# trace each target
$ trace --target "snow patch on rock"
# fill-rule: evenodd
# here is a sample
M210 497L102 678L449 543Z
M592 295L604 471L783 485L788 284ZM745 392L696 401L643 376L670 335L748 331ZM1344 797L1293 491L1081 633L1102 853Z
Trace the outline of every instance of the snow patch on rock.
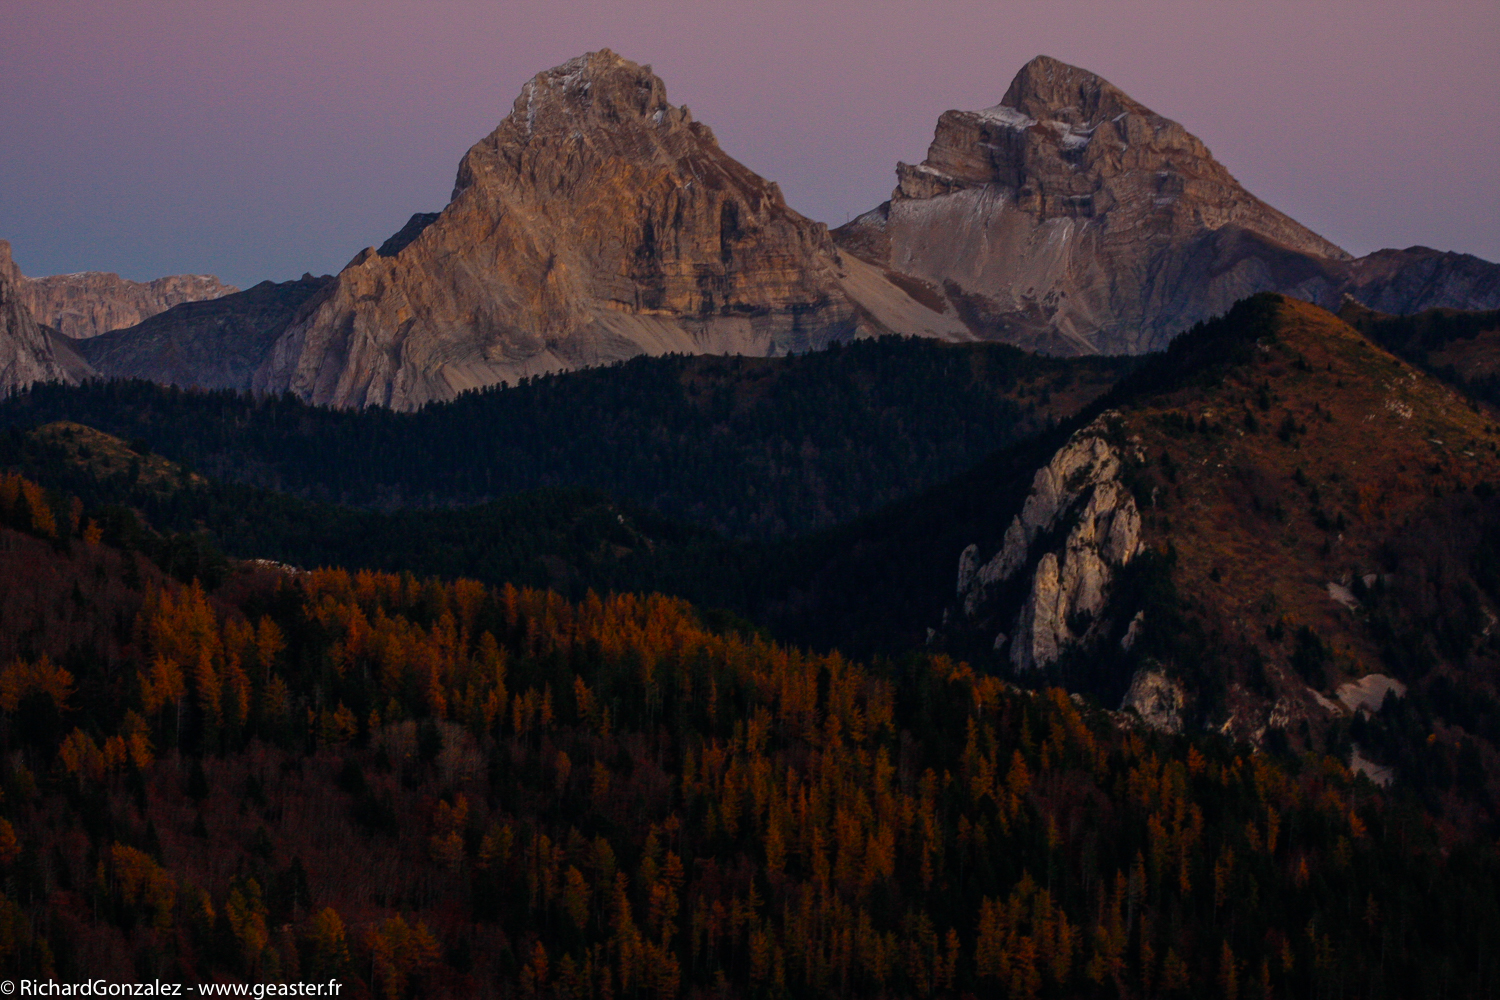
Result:
M973 112L982 118L1019 130L1036 125L1037 121L1018 109L1001 104Z
M1394 769L1376 764L1365 757L1357 744L1352 747L1350 766L1351 770L1368 778L1374 783L1383 787L1389 785L1394 777Z

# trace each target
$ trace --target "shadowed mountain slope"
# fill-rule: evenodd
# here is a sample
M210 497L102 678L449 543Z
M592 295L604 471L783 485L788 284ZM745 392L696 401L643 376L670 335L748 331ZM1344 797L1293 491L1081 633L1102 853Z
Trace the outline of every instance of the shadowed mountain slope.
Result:
M253 375L273 343L283 333L298 311L330 283L331 278L305 275L299 280L280 283L263 282L243 292L235 292L207 301L187 303L158 314L133 327L104 334L76 344L76 350L91 363L97 373L108 378L140 378L167 385L249 391Z

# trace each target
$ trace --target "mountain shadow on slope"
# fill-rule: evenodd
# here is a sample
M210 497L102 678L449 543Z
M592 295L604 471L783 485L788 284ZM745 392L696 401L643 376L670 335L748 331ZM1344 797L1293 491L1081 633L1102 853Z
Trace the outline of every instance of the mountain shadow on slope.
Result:
M279 283L265 281L251 288L214 299L182 304L150 317L139 324L78 342L74 348L102 377L143 379L162 384L248 391L252 373L296 314L332 281L329 276L315 277L309 274L297 280Z

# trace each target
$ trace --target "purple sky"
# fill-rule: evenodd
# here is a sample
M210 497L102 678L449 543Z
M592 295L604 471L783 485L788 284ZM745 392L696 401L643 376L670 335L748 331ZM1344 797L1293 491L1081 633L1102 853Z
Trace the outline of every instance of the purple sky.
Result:
M109 269L138 280L177 272L210 272L239 285L337 270L361 247L381 242L413 213L445 205L461 153L502 118L527 77L584 51L606 46L657 69L671 97L713 127L726 151L781 185L792 206L834 225L888 197L896 160L920 161L942 110L992 105L1024 61L1041 52L1088 67L1198 135L1252 192L1355 253L1420 243L1500 260L1500 4L1385 3L1019 2L667 2L634 4L362 0L193 0L6 0L0 14L0 230L26 274Z

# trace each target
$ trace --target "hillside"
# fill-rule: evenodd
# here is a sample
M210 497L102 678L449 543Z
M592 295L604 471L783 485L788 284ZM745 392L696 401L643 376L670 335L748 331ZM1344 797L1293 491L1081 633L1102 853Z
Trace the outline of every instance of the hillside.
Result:
M960 602L951 610L955 644L1022 676L1036 670L1127 703L1166 729L1210 727L1270 746L1312 745L1364 761L1370 774L1386 780L1392 767L1439 807L1450 794L1454 817L1490 822L1500 790L1500 655L1492 625L1500 594L1493 558L1500 535L1500 438L1493 414L1387 353L1329 313L1291 299L1261 296L1189 335L1116 389L1106 412L1075 433L1038 474L1000 543L976 546L957 561Z
M0 404L0 426L27 427L72 420L149 447L208 476L344 504L381 507L473 504L536 488L586 487L740 539L785 536L844 522L959 473L996 449L1030 436L1085 407L1131 366L1121 359L1041 359L1001 345L945 345L921 339L884 338L786 358L700 357L639 358L618 366L528 380L518 386L485 390L411 414L341 411L310 407L289 397L249 398L233 394L179 392L139 383L93 383L76 388L41 386ZM209 311L217 302L179 308Z
M256 487L210 480L166 459L84 425L60 422L0 438L0 469L11 469L49 488L76 496L94 511L108 542L161 560L162 553L187 560L183 571L174 563L161 563L167 572L221 574L225 556L309 568L332 566L479 579L487 584L550 587L578 600L588 591L662 590L708 597L711 603L738 599L745 587L741 575L715 566L736 547L714 534L670 521L587 488L551 488L513 494L496 501L466 507L376 511L305 500Z
M0 573L27 584L0 591L0 854L1 972L10 977L286 981L339 977L348 996L964 996L1010 988L1031 996L1206 995L1485 995L1500 975L1489 941L1500 922L1500 862L1490 841L1443 840L1432 822L1316 755L1283 766L1217 739L1134 732L1054 691L1026 694L934 655L870 667L708 628L689 604L623 595L571 604L548 592L392 576L231 565L213 591L180 583L102 539L88 508L11 476L0 482Z
M299 280L277 283L266 281L242 292L233 290L205 301L188 302L150 316L137 324L101 334L75 346L101 377L147 379L161 384L248 391L256 367L302 306L328 285L331 277L306 274Z
M1434 309L1404 316L1386 314L1365 307L1347 298L1338 316L1391 352L1452 384L1470 397L1500 407L1500 310L1466 311L1451 309Z

